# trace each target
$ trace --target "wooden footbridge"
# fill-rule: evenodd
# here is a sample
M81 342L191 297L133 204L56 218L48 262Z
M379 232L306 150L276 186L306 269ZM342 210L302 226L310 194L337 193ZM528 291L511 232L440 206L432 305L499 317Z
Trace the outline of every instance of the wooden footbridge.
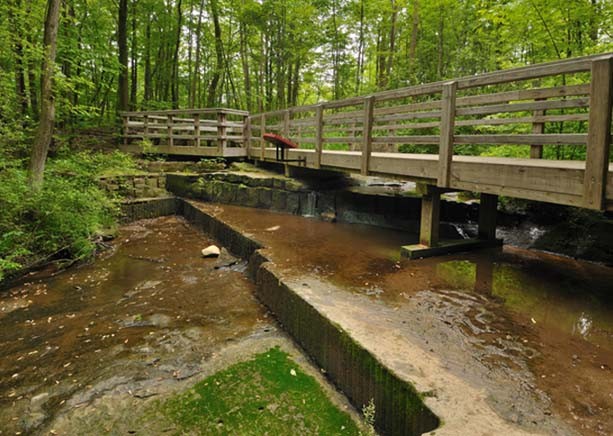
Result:
M613 95L613 52L518 68L376 93L371 95L257 114L228 109L179 110L124 113L124 150L139 152L145 147L148 152L196 156L244 157L260 161L278 161L276 149L262 139L265 132L273 132L291 139L299 148L287 150L286 168L300 166L308 168L346 171L415 180L421 183L424 195L421 243L430 247L438 245L438 203L441 192L463 190L483 193L480 240L492 240L496 200L499 195L599 210L613 210L613 166L610 162L611 118ZM524 158L483 156L499 147L502 151L523 148Z

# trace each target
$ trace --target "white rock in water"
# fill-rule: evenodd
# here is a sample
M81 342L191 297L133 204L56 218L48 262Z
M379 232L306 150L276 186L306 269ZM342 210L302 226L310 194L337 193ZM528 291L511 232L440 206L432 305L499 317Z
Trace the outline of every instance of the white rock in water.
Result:
M202 250L202 256L206 258L209 257L218 257L220 254L220 248L214 245L212 245Z

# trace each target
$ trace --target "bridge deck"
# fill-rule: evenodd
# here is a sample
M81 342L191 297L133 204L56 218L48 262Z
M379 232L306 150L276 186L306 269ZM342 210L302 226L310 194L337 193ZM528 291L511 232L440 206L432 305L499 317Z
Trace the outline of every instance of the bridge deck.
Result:
M585 166L585 161L529 159L473 156L454 156L449 187L453 189L473 191L581 207L583 203L583 189ZM370 163L370 174L416 180L436 185L438 174L439 156L431 154L417 154L372 152ZM323 150L321 157L321 168L325 169L357 172L361 170L361 152ZM304 159L305 163L291 162L287 165L315 168L315 150L288 150L288 159ZM609 166L607 189L607 210L613 210L613 162ZM264 160L275 162L275 148L266 148ZM261 149L251 149L251 156L257 159L261 159Z

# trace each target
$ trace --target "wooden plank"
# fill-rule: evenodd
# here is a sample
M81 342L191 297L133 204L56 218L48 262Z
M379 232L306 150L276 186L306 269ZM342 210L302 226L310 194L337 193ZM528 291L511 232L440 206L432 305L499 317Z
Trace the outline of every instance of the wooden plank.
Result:
M591 99L588 132L586 166L584 178L584 207L592 209L603 210L605 201L607 173L609 164L609 154L611 139L611 108L613 100L613 55L608 57L592 62L591 73L591 84L590 93Z
M470 106L482 104L505 103L512 101L525 100L542 99L572 96L585 95L589 95L589 85L584 84L580 85L568 85L556 87L531 89L519 90L469 96L457 98L456 103L457 107L464 106Z
M408 144L440 144L440 139L438 135L415 135L413 136L373 136L372 141L375 144L393 143Z
M457 82L452 81L443 85L442 98L442 109L440 133L439 158L439 167L437 183L437 187L448 187L449 183L451 167L453 155L455 120L455 104L457 89Z
M362 137L352 137L349 136L345 137L326 137L321 140L325 143L361 143L362 141Z
M462 108L456 110L456 115L461 116L487 115L492 114L529 111L574 108L583 108L589 106L589 98L573 98L575 99L561 100L547 100L535 102L504 104Z
M529 145L533 144L552 145L584 145L587 141L587 134L501 134L499 135L456 135L453 141L457 144L522 144Z
M175 146L171 147L167 145L160 145L152 148L151 154L158 154L192 156L212 157L219 156L218 147L207 147L203 146L199 147L191 146ZM226 156L246 156L246 149L237 147L235 148L228 148L224 151ZM122 150L133 153L142 153L142 149L137 145L129 145L127 146L121 146Z
M364 122L362 128L362 138L361 161L361 175L368 175L371 155L372 151L372 129L374 105L374 97L370 96L365 99L363 112Z
M324 108L323 105L318 105L316 109L316 124L315 147L315 159L314 168L318 170L321 166L321 159L323 148L323 112Z
M405 120L418 119L426 119L441 118L441 111L429 111L427 112L409 112L400 114L390 115L375 116L375 122L377 123L387 121Z

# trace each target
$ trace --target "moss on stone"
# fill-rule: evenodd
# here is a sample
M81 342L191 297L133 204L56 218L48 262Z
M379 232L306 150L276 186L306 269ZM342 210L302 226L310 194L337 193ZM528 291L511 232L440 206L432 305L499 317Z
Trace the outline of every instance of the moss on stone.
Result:
M199 434L239 434L243 435L278 434L298 434L355 435L359 434L358 427L348 414L338 409L327 397L318 382L311 376L304 373L297 364L292 361L287 354L277 347L258 355L254 359L236 364L200 382L187 392L167 400L162 406L165 415L177 425L181 431Z

